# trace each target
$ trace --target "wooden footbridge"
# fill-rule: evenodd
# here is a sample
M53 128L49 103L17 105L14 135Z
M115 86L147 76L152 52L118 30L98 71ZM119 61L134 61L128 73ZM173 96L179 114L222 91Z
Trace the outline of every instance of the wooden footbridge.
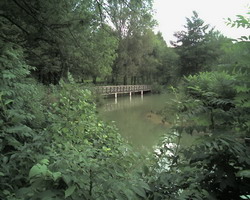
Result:
M96 89L97 92L102 95L110 95L114 94L117 99L117 94L124 94L129 93L131 97L132 92L133 93L135 93L140 92L142 96L143 94L143 92L151 91L151 86L149 85L119 85L115 86L97 86Z

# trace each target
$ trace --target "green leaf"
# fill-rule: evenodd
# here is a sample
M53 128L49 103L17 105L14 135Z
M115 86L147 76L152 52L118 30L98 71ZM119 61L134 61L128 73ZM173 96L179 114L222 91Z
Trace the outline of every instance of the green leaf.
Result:
M7 105L14 102L13 100L9 99L5 101L4 104Z
M56 173L52 173L53 179L55 181L62 177L62 176L61 172L54 172Z
M128 199L133 199L134 195L133 191L132 191L129 189L125 188L124 191L123 191L127 198Z
M43 191L43 192L39 194L39 200L41 197L41 200L54 200L56 196L56 194L50 190L45 190L47 191Z
M72 195L76 188L76 186L74 185L70 186L65 192L65 198L66 198Z
M243 36L242 35L241 40L248 40L248 37L247 36Z
M237 172L236 176L241 177L243 177L250 178L250 170L243 170L238 172Z
M48 169L46 165L42 164L43 165L39 164L37 164L33 166L30 170L29 174L29 178L31 178L37 176L43 175L47 173L48 171Z
M49 165L49 160L48 159L44 159L40 161L40 164Z
M245 199L250 199L250 195L241 195L240 198Z
M6 190L4 190L1 192L5 195L10 195L10 191Z
M132 189L135 193L144 198L146 198L146 194L144 189L142 188L137 187L133 187Z
M140 182L140 186L149 191L151 191L151 190L148 184L144 182Z
M9 133L19 133L19 132L23 134L25 133L25 135L27 135L26 132L30 132L31 130L28 126L22 125L16 125L18 126L13 126L7 129L6 131Z

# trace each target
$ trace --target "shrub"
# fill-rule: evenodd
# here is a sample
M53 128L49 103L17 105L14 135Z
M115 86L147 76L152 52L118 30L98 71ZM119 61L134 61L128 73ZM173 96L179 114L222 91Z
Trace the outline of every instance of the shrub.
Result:
M159 94L163 92L163 86L158 84L159 83L153 83L151 86L151 92L154 94Z

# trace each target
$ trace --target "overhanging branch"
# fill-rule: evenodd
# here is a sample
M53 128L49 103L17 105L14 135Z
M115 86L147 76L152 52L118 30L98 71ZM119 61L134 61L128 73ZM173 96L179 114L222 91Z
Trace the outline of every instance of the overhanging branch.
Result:
M21 30L26 34L29 35L29 32L27 31L17 23L7 16L3 14L0 14L0 16L6 19L17 27Z

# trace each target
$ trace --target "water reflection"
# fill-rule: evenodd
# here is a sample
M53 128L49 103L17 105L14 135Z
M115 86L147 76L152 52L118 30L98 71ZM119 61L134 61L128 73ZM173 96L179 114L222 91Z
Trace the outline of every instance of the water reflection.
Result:
M151 119L146 116L152 111L156 111L160 110L164 107L165 103L168 99L168 95L165 94L161 95L145 95L137 94L139 95L125 96L119 96L115 101L115 98L106 99L105 105L101 108L99 110L100 115L103 120L108 122L115 121L121 135L132 144L132 145L140 150L146 149L150 149L159 142L160 136L167 132L167 128L160 123L154 123Z
M120 110L137 106L143 103L143 95L141 95L141 98L138 98L138 95L137 95L132 98L132 95L129 96L129 100L128 102L128 97L113 98L113 102L112 99L108 99L105 104L104 104L102 108L104 112L110 112L116 110Z
M99 114L102 119L107 122L115 121L115 123L118 129L120 134L131 144L136 148L141 151L148 150L152 150L155 145L159 144L160 138L167 133L169 134L169 130L171 126L166 123L162 123L161 116L151 112L159 111L164 107L166 102L170 100L173 97L167 94L155 95L145 95L142 97L139 93L138 95L126 96L119 96L115 101L115 98L106 99L103 107L99 108ZM194 142L195 138L194 136L187 134L182 134L182 138L180 141L180 146L186 147L191 145Z

